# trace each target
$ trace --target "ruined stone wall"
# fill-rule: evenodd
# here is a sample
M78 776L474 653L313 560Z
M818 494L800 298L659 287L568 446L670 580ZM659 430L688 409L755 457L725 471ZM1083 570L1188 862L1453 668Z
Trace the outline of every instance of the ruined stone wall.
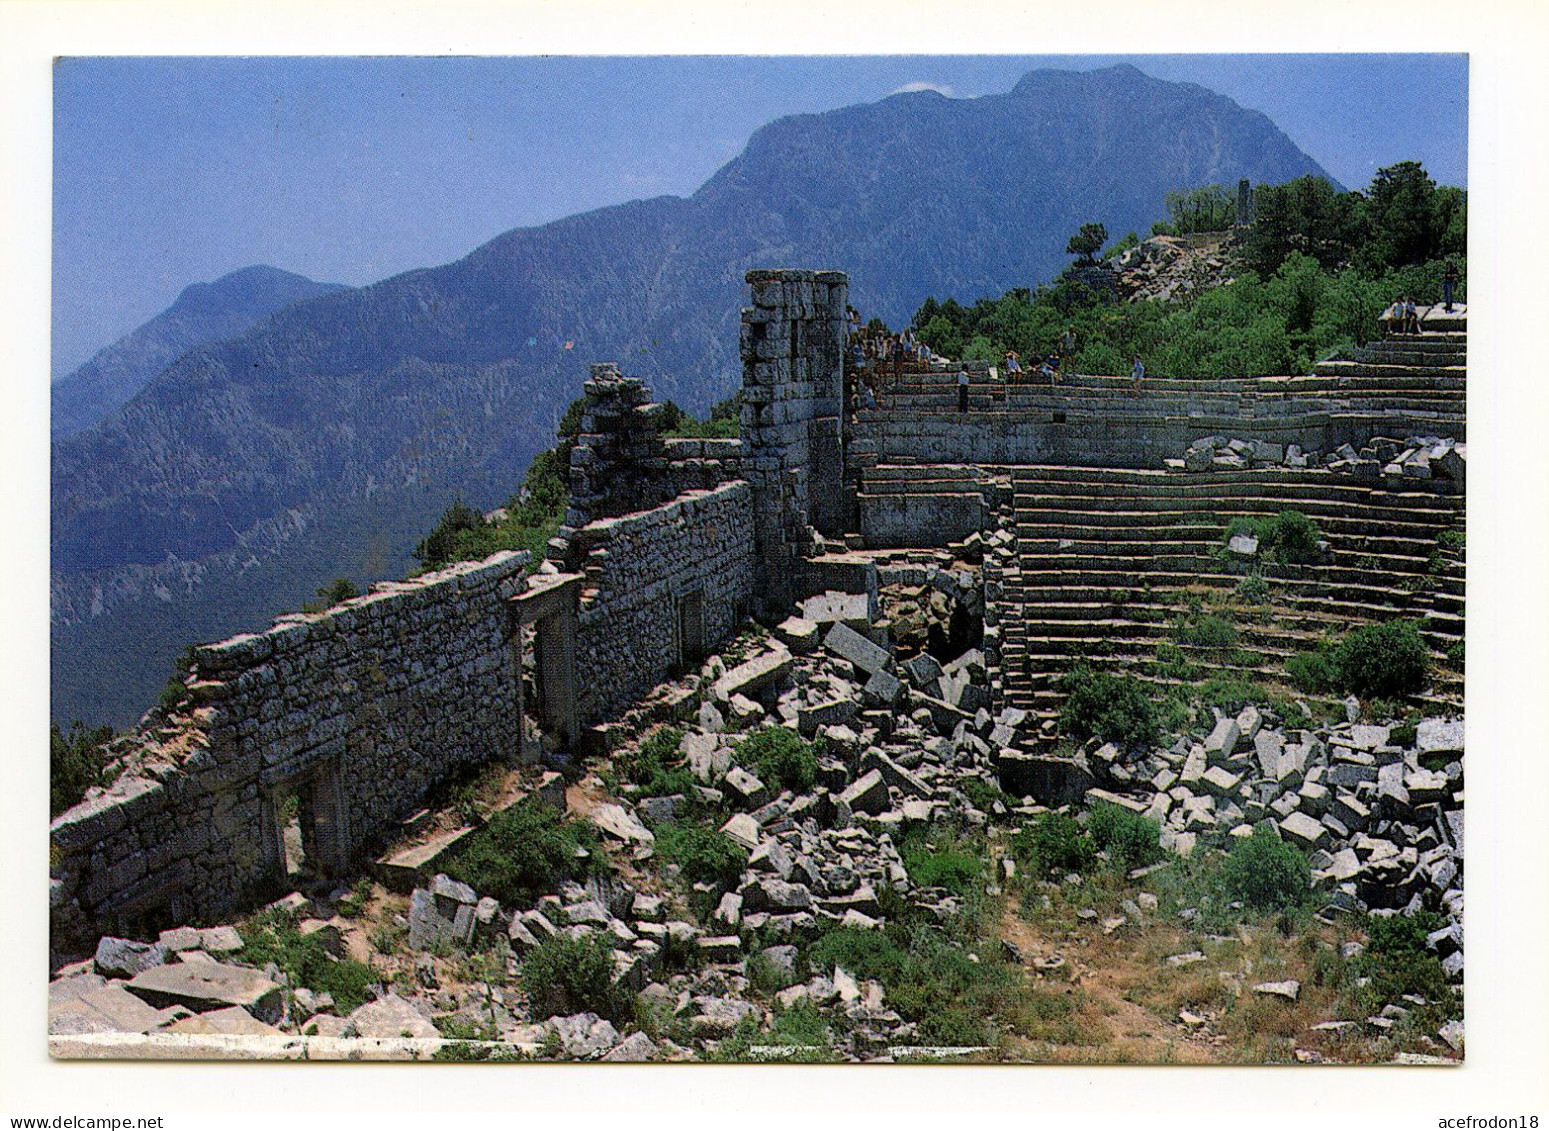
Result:
M185 721L138 734L128 769L111 790L64 813L52 825L51 909L60 935L141 919L164 925L241 906L286 882L276 805L287 792L303 793L314 820L314 864L342 872L435 786L464 766L518 754L519 684L506 601L519 583L529 555L504 551L482 563L465 563L412 581L386 583L323 614L282 617L269 631L196 648Z
M845 274L831 271L757 270L746 273L753 304L742 311L741 352L744 368L742 427L745 476L752 485L757 526L760 605L770 614L794 599L791 584L813 530L836 537L850 527L849 499L844 489L844 445L842 432L843 366L848 285Z
M1159 467L1200 437L1223 432L1242 439L1330 451L1347 442L1359 448L1374 436L1403 437L1419 433L1458 436L1463 427L1455 421L1431 421L1405 413L1262 409L1256 416L1192 410L1188 398L1179 395L1172 404L1145 403L1156 412L1095 412L1078 407L1029 406L1026 410L969 413L880 411L858 413L854 444L864 443L879 462L1007 465L1050 464L1113 467Z
M755 544L751 487L739 480L710 491L693 491L651 511L599 520L576 532L572 542L580 551L586 574L578 622L575 664L582 724L603 721L685 666L696 666L702 655L728 637L751 605L755 581ZM686 639L684 619L697 601L698 621L686 634L699 640Z

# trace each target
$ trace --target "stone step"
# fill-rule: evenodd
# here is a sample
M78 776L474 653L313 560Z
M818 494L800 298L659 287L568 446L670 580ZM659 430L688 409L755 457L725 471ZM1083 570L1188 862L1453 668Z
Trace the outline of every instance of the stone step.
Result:
M1032 586L1020 578L1003 582L1004 600L1044 605L1080 603L1113 604L1104 594L1121 593L1129 601L1160 603L1176 595L1181 603L1186 594L1205 588L1223 591L1233 589L1242 579L1240 575L1223 574L1190 576L1186 587L1177 585L1177 578L1156 578L1149 574L1124 577L1114 574L1074 575L1074 583ZM1314 579L1291 580L1266 577L1279 601L1296 607L1326 603L1335 608L1350 606L1375 610L1413 609L1422 596L1401 588L1356 584L1331 586ZM1432 593L1425 595L1433 599L1451 595ZM1153 581L1163 582L1154 589L1147 586Z
M1151 526L1101 526L1033 524L1018 523L1015 530L1022 553L1089 551L1099 553L1146 555L1150 549L1169 547L1175 549L1189 548L1211 553L1225 546L1222 528ZM1335 552L1353 552L1410 557L1426 557L1435 547L1435 538L1424 533L1399 535L1325 530L1320 531Z
M1315 377L1392 378L1395 386L1401 388L1414 388L1417 379L1434 378L1455 378L1462 384L1466 378L1466 366L1461 364L1454 365L1438 364L1401 364L1366 361L1332 360L1318 363L1313 371Z
M1204 495L1194 497L1163 494L1123 497L1104 495L1041 494L1017 496L1013 503L1016 522L1037 521L1037 515L1075 513L1097 520L1097 515L1130 516L1149 519L1158 516L1176 517L1176 525L1184 525L1189 516L1202 525L1205 519L1221 518L1226 521L1242 515L1273 515L1287 509L1299 510L1316 520L1332 522L1337 519L1375 523L1405 522L1427 527L1454 522L1461 509L1447 505L1445 496L1425 496L1425 504L1394 505L1380 501L1382 497L1368 494L1367 500L1298 496L1282 492L1271 498L1261 493L1221 493L1214 496Z
M1053 536L1067 536L1064 531L1072 528L1087 531L1108 530L1205 531L1220 536L1233 519L1244 517L1271 517L1286 507L1242 508L1225 513L1187 510L1090 510L1071 508L1018 509L1015 513L1015 530L1019 532L1043 529ZM1349 517L1343 507L1329 505L1318 508L1325 513L1310 515L1324 534L1341 537L1359 537L1379 530L1390 535L1434 542L1437 522L1411 519L1405 511L1403 518L1387 515L1367 517Z
M1057 682L1078 661L1103 670L1122 669L1150 682L1172 686L1197 686L1194 682L1157 674L1159 663L1144 642L1115 642L1115 647L1105 651L1089 651L1078 648L1062 648L1060 641L1036 641L1040 647L1003 656L1004 670L1011 672L1014 666L1021 667L1014 682L1007 682L1007 698L1016 693L1037 695L1042 692L1049 699L1058 697ZM1209 671L1249 677L1261 683L1290 685L1283 663L1288 653L1273 657L1272 662L1253 665L1237 665L1212 661L1205 656L1191 657L1189 662ZM1429 683L1431 691L1456 692L1463 687L1463 675L1441 665L1441 656L1433 651Z

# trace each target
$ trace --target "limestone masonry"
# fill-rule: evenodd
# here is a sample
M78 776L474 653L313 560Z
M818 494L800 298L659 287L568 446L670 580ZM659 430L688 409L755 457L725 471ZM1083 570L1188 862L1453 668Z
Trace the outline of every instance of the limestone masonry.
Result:
M695 670L752 615L772 626L802 606L807 619L781 626L801 652L817 637L865 676L864 702L817 704L798 723L807 734L911 701L941 734L981 748L1013 794L1066 791L1072 772L1045 762L1059 702L1052 681L1077 654L1118 665L1154 640L1186 584L1231 585L1246 566L1223 559L1217 534L1190 533L1193 518L1262 514L1287 505L1311 515L1330 536L1324 559L1286 573L1286 591L1309 610L1305 625L1255 628L1242 648L1275 664L1321 632L1318 608L1357 624L1390 615L1417 616L1438 653L1462 638L1462 568L1427 560L1438 534L1460 521L1465 467L1464 323L1429 325L1425 343L1379 344L1305 376L1201 382L1074 376L1058 386L1009 386L968 362L968 411L958 411L959 366L939 363L902 372L875 408L847 410L847 276L835 271L756 270L747 274L752 304L741 313L742 403L741 440L666 439L646 384L605 363L592 367L581 434L572 452L569 510L543 561L510 551L404 582L388 582L325 612L282 617L267 631L196 648L181 707L149 717L124 745L125 773L53 822L50 902L57 951L103 935L213 918L289 892L287 829L298 829L309 866L339 880L351 877L439 785L482 763L565 762L600 743L599 730L668 678ZM1354 792L1359 781L1389 781L1383 804L1397 811L1432 786L1382 738L1284 737L1295 771L1233 735L1209 758L1185 744L1146 770L1159 780L1150 810L1167 821L1172 780L1250 773L1255 814L1325 777L1348 790L1330 800L1353 836L1368 820ZM927 575L940 600L920 614L919 635L961 632L963 618L982 620L980 648L960 671L899 671L886 662L889 626L876 624L879 549L970 546L978 568ZM785 673L778 652L758 671L727 673L722 705ZM1282 805L1285 835L1320 848L1328 836L1300 819L1324 803ZM846 806L871 807L866 789L919 785L885 759ZM1170 830L1186 842L1211 807L1201 803ZM1434 836L1404 866L1441 867ZM1220 789L1223 811L1239 803L1237 778ZM1455 703L1461 678L1435 690ZM916 567L882 565L884 582Z

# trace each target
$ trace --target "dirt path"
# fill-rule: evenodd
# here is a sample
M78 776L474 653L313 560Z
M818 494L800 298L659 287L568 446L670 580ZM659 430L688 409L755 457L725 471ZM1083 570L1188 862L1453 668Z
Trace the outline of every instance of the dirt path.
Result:
M1124 997L1128 989L1147 974L1134 959L1133 948L1115 936L1086 939L1051 939L1018 915L1009 902L1000 919L1000 936L1016 947L1031 978L1043 973L1041 983L1054 990L1067 985L1084 999L1080 1012L1083 1032L1090 1037L1102 1037L1101 1043L1067 1045L1014 1037L1014 1048L1028 1061L1067 1063L1153 1063L1208 1064L1222 1060L1207 1032L1189 1030L1180 1022L1170 1022Z

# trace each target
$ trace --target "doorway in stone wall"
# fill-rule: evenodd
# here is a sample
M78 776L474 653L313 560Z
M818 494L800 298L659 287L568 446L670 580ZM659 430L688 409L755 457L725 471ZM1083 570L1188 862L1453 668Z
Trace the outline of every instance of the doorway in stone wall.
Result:
M350 865L347 826L337 774L331 760L274 787L269 800L273 865L285 884L297 888L323 883L347 874Z
M680 597L677 604L678 671L688 672L704 661L706 655L702 593L697 592Z

